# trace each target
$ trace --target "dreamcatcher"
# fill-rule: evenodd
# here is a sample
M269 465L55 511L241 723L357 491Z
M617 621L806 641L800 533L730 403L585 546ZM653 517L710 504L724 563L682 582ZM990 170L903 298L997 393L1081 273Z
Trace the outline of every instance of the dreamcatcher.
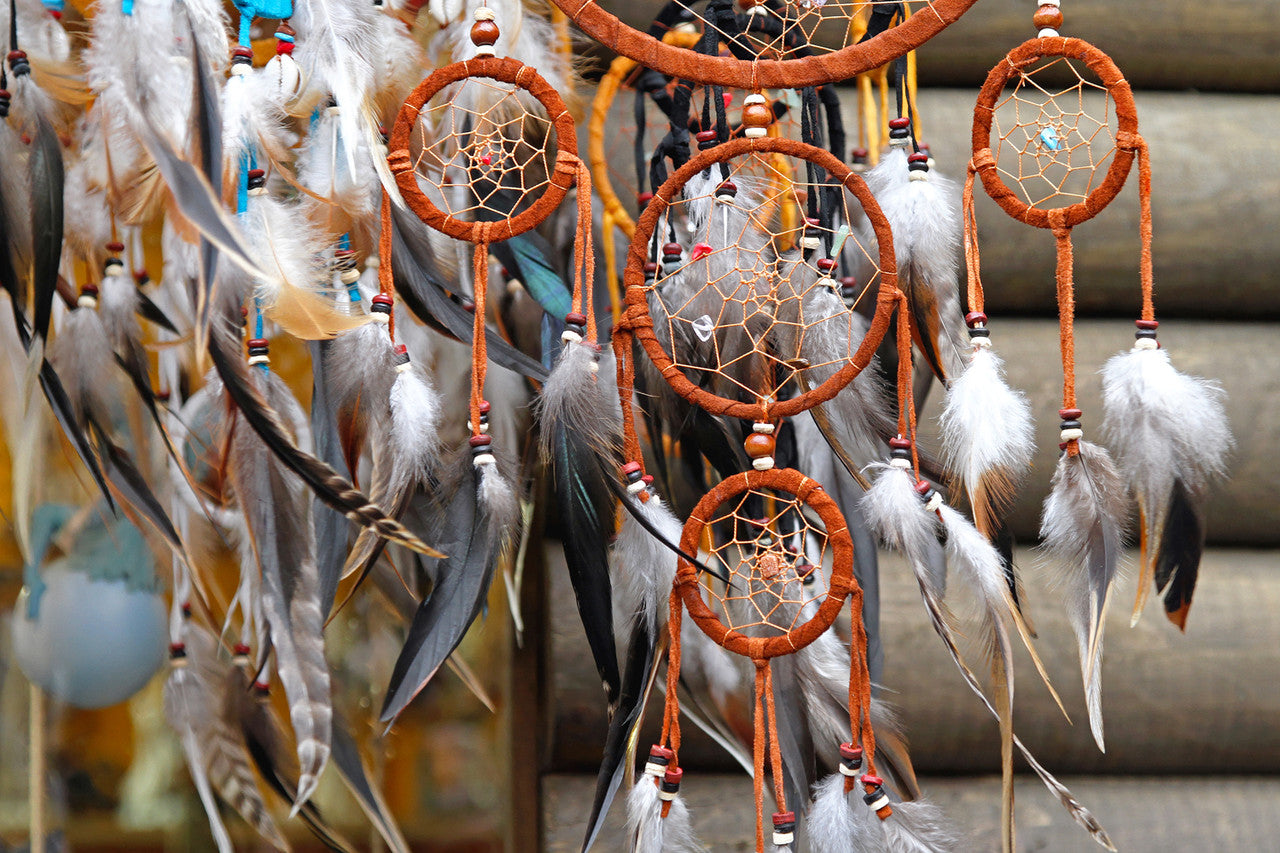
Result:
M575 124L559 95L532 67L493 54L500 32L494 11L484 4L476 9L469 35L477 57L441 67L414 89L402 106L388 142L388 162L405 205L427 225L452 239L474 244L471 268L472 350L467 447L451 480L452 495L443 522L452 546L446 558L452 561L414 617L408 644L398 660L383 710L383 720L392 719L403 709L456 646L482 606L499 556L518 523L517 497L510 470L495 455L489 424L491 405L485 398L488 346L487 314L490 254L498 242L520 239L553 212L576 182L578 188L577 275L561 338L569 348L588 350L597 335L591 292L593 273L589 172L577 157ZM388 193L382 200L378 298L390 301L397 285L393 267L408 252L392 249L406 232L393 213L393 201ZM566 372L581 361L566 354L560 362ZM402 292L416 293L411 275L399 284ZM396 347L397 358L405 357L406 347ZM430 642L414 643L413 637L430 637Z
M1153 580L1172 622L1184 627L1203 546L1203 503L1208 483L1224 473L1224 459L1232 443L1217 385L1176 372L1156 340L1151 249L1150 164L1129 85L1106 54L1086 42L1057 35L1063 18L1056 2L1042 4L1033 19L1039 36L1015 48L989 73L974 110L973 149L964 193L965 251L968 267L969 366L951 389L943 420L948 454L980 521L993 525L1011 497L1012 484L1030 460L1031 428L1028 410L1003 383L1001 361L992 350L980 275L973 188L976 175L989 195L1014 219L1053 232L1057 247L1056 281L1064 382L1059 430L1061 455L1041 520L1046 552L1068 567L1065 586L1069 613L1077 638L1092 730L1100 748L1104 742L1100 700L1103 621L1120 557L1131 488L1139 508L1142 574L1133 619L1138 617ZM1136 157L1139 166L1141 311L1132 351L1110 359L1103 370L1104 434L1118 453L1115 461L1105 447L1086 440L1075 392L1074 299L1072 228L1100 213L1121 190Z

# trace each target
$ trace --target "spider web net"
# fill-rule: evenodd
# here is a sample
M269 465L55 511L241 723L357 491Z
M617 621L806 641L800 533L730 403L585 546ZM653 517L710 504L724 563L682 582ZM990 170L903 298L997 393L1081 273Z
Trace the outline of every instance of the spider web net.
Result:
M767 638L787 635L811 619L827 594L824 569L831 556L825 529L813 513L789 493L765 489L747 489L718 506L703 532L711 558L723 569L730 583L711 578L700 588L704 600L725 626L749 636Z
M1046 210L1066 207L1082 202L1103 180L1115 152L1116 118L1112 99L1106 89L1083 64L1061 56L1022 69L1006 86L995 107L992 128L996 166L1003 182L1033 209Z
M555 129L541 104L525 90L485 78L469 77L445 89L421 110L413 131L418 147L413 163L420 187L435 206L450 216L464 221L500 221L517 215L529 208L548 188L556 159Z
M819 170L811 181L806 161L779 154L754 152L713 168L689 181L660 220L649 250L659 269L644 285L657 341L688 379L722 398L758 405L787 398L824 382L848 362L862 342L865 323L849 309L872 304L880 272L877 259L856 237L863 213L856 200ZM820 199L826 215L805 226L805 217L811 195ZM678 260L666 254L673 242L681 246ZM734 197L723 197L725 183L737 188ZM824 273L819 264L832 261L835 267ZM805 238L816 241L816 248L805 250Z
M682 2L678 5L698 31L715 31L724 44L731 46L733 54L741 58L788 60L834 52L856 43L865 31L867 20L873 9L906 5L906 16L935 14L933 0L923 0L902 4L892 0L764 0L758 3L748 0L735 4L732 24L725 21L718 25L709 19L705 2Z

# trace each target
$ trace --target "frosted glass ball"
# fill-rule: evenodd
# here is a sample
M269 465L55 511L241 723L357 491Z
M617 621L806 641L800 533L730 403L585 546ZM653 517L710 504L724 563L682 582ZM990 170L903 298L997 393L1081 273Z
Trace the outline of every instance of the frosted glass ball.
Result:
M40 571L46 587L40 598L36 618L28 618L29 591L23 588L12 615L12 636L16 660L27 678L57 699L77 708L92 709L124 702L145 685L167 659L167 617L164 599L154 592L132 590L121 580L92 580L85 572L68 569L60 559Z

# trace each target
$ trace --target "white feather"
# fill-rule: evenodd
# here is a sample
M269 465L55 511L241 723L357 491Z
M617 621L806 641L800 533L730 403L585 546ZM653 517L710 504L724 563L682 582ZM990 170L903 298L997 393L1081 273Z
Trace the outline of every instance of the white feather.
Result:
M654 779L646 775L636 782L627 798L627 830L632 842L632 853L700 853L705 850L693 834L687 807L678 794L671 803L667 817L661 817L662 802Z
M654 629L665 622L665 605L674 581L678 557L648 532L630 513L626 512L611 554L612 576L614 580L615 626L626 626L634 616L643 614ZM683 526L655 493L645 502L634 501L634 507L669 542L679 543Z
M892 814L882 822L887 853L948 853L959 849L959 840L939 808L925 800L906 803L894 803Z
M1180 373L1171 364L1167 349L1135 349L1111 357L1103 368L1103 433L1114 451L1125 478L1136 491L1154 496L1166 494L1176 476L1196 491L1226 473L1226 458L1234 443L1223 405L1225 394L1218 382Z
M1016 478L1029 467L1034 449L1032 419L1028 400L1021 391L1010 388L1005 379L1003 360L991 348L973 347L967 366L952 382L947 392L945 407L940 417L944 463L949 471L954 471L970 489L988 472L1007 469Z
M855 789L848 794L844 791L845 779L841 774L831 774L814 786L814 799L806 817L807 837L811 853L869 853L883 845L883 833L878 820L863 802L861 785L855 782Z

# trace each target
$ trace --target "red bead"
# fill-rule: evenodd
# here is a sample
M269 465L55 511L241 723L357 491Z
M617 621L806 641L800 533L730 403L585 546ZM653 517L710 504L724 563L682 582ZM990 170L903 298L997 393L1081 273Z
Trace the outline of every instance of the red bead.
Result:
M491 403L486 400L481 400L478 407L479 411L482 416L488 414L491 410Z
M394 300L390 295L383 293L378 293L372 297L371 302L375 304L392 306Z
M674 751L667 747L660 745L651 745L650 756L652 757L665 759L669 761L674 757ZM639 464L637 463L627 463L630 464Z
M896 449L909 449L913 446L911 440L900 436L896 436L889 439L888 443L891 448Z
M860 778L865 787L883 787L883 779L877 775L865 774Z
M679 785L682 779L683 770L677 767L668 769L664 775L664 782L671 785Z
M18 50L12 50L7 55L7 59L10 64L26 59L27 55L24 51Z
M1158 321L1152 320L1144 320L1140 319L1134 322L1137 328L1143 330L1151 330L1153 331L1157 329L1159 325Z
M717 135L716 131L710 130L696 132L695 138L698 143L714 141L716 139Z
M852 158L856 161L864 161L869 158L869 152L867 148L859 147L852 150Z
M276 51L277 55L291 55L294 49L295 45L293 42L285 41L279 41L276 46Z
M253 55L253 52L251 48L242 46L238 46L232 50L232 55L238 57L243 57L252 59Z
M651 261L645 263L643 269L646 274L656 273L657 269L657 264Z
M845 288L852 288L856 286L857 282L855 276L843 276L840 280L841 286Z
M732 194L736 194L738 188L735 183L729 180L725 180L719 184L716 190L717 194L723 193Z
M645 474L640 478L647 486L651 486L655 479L653 475Z
M169 649L171 654L180 654L185 651L185 647L183 643L179 642L169 644Z
M664 244L662 251L666 255L679 255L682 251L680 244L672 242Z
M908 156L908 163L919 162L927 163L929 157L927 153L920 152L915 152Z
M812 217L806 217L804 220L806 227L815 228L820 227L820 220L816 218Z
M1083 414L1081 410L1077 408L1064 408L1059 410L1058 414L1062 420L1079 420Z
M1033 17L1033 25L1037 30L1050 29L1056 30L1061 27L1063 20L1063 16L1060 7L1047 4L1041 5Z
M566 314L564 319L567 324L572 324L581 326L585 326L587 323L587 318L584 314L577 312L571 312Z
M124 251L125 247L121 242L113 241L106 244L106 250L114 254L117 254Z
M99 289L94 283L85 283L81 288L80 294L95 297L99 294Z
M483 435L474 435L469 438L469 445L473 448L482 447L486 447L491 444L491 440L490 436L481 434Z
M910 119L906 117L896 117L888 121L888 125L890 129L907 129L910 125Z
M233 650L235 655L246 655L250 653L250 648L247 644L241 643L235 643Z
M850 743L844 743L840 745L840 753L843 758L852 761L861 759L863 755L863 749Z
M824 273L829 272L835 267L836 263L832 258L824 258L817 260L816 265L819 270Z
M795 813L791 811L785 812L773 813L772 820L775 827L783 826L787 824L794 824L796 820Z
M978 325L986 324L989 318L982 312L971 312L965 315L965 322L968 327L972 328Z
M642 465L637 461L629 461L622 468L623 474L629 476L632 474L638 473L642 471ZM658 749L659 747L654 746L654 749Z
M654 195L652 192L647 191L637 194L637 202L641 207L645 206L653 199Z
M397 355L407 355L407 346L403 344L399 344L394 347L394 353Z
M247 343L248 348L260 348L269 347L269 341L261 338L254 338L256 339L250 339Z
M706 243L697 243L692 248L690 255L690 261L696 261L712 253L713 249L711 245Z
M932 488L931 484L926 480L920 479L914 485L914 489L921 495L927 494Z

